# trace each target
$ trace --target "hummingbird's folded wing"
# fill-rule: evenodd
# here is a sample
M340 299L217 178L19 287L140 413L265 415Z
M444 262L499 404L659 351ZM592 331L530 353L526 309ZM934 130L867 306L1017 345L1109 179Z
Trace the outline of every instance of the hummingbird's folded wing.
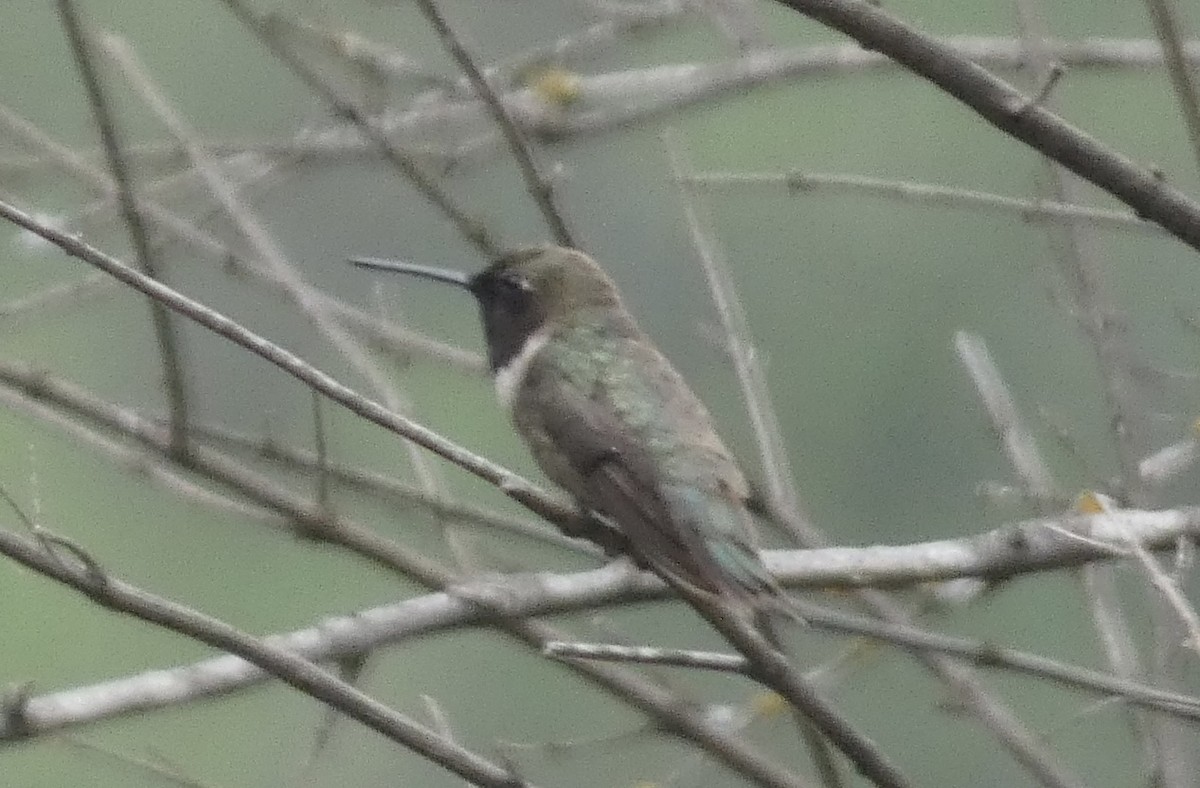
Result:
M667 579L715 594L730 589L731 582L698 531L673 513L660 469L637 440L602 400L591 399L572 387L556 387L552 392L530 380L523 395L537 400L531 404L540 428L571 466L573 484L566 485L582 504L614 521L631 543L638 558Z

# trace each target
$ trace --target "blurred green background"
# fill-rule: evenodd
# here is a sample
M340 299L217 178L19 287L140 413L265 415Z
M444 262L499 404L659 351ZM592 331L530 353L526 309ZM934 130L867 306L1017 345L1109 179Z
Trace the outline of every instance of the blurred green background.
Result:
M992 506L977 493L981 482L1012 477L951 342L959 328L984 336L1066 492L1099 486L1116 471L1093 352L1076 329L1054 261L1056 229L1007 214L903 203L859 193L789 192L777 185L711 189L706 196L766 367L805 509L837 544L895 543L969 535L1028 514L1020 505ZM558 194L576 234L618 280L633 311L710 405L752 477L763 478L735 379L715 339L718 325L671 181L660 133L674 128L697 170L848 172L1033 197L1040 158L915 77L888 69L788 81L714 99L625 128L541 145L541 159L558 164ZM32 418L0 409L0 482L47 526L85 545L112 573L256 632L281 631L420 591L358 559L180 501ZM464 744L493 753L497 742L541 785L740 785L674 740L644 732L641 718L556 667L484 631L425 639L374 655L360 684L371 694L425 720L424 694L437 699ZM71 731L87 743L167 763L206 785L455 785L461 782L349 721L338 725L326 752L306 767L323 709L295 692L271 685L231 697ZM90 23L128 38L167 93L207 140L288 140L300 125L327 117L317 102L215 2L81 2ZM380 254L473 270L483 262L395 173L370 156L295 163L281 181L251 195L266 224L312 283L371 309L376 279L346 269L345 256ZM0 681L42 692L189 661L210 653L198 644L110 614L6 561L0 563ZM1161 234L1097 228L1103 275L1145 369L1146 449L1183 437L1196 413L1195 385L1149 371L1195 373L1200 346L1177 316L1195 313L1200 274L1195 253ZM920 785L1023 786L1032 782L978 724L956 716L941 688L908 658L886 650L856 659L832 691L840 703ZM160 367L142 299L111 289L73 308L0 321L0 353L56 372L147 415L161 413ZM1066 118L1195 195L1200 185L1165 72L1154 68L1070 69L1054 91ZM49 3L11 0L0 7L0 101L65 143L95 151L97 137L65 40ZM183 330L197 419L313 446L310 394L290 378L190 325ZM1079 587L1066 573L1015 580L974 605L933 618L930 625L1098 667L1104 666ZM993 674L985 678L1065 760L1094 786L1133 786L1142 765L1119 710L1029 679ZM482 378L420 362L392 371L424 424L523 473L539 478ZM225 275L220 262L177 250L168 257L168 280L358 387L364 384L278 296ZM446 13L487 61L557 37L596 17L585 5L518 0L506 3L446 2ZM0 785L161 786L163 780L61 736L0 747ZM509 160L498 153L447 173L445 186L512 244L546 237ZM270 6L392 44L451 76L455 71L410 5L298 2ZM726 58L731 48L704 19L690 15L567 65L581 73ZM473 306L456 292L386 280L382 304L391 316L474 350L481 345ZM34 212L70 216L88 193L52 167L21 168L22 148L0 137L0 189ZM1043 9L1053 36L1152 38L1142 4L1059 0ZM0 289L6 302L85 275L82 264L49 250L30 250L12 229L1 229ZM907 0L888 9L937 34L1015 35L1015 13L1009 5ZM334 457L414 479L400 441L331 406L324 410ZM682 607L664 604L613 613L606 624L633 642L716 646L716 640ZM340 495L335 504L391 536L450 560L434 518ZM509 536L469 531L471 542L494 567L568 570L589 565L577 557ZM165 133L111 66L104 70L129 140L167 141ZM778 46L845 41L806 19L766 3L761 18ZM787 718L759 720L746 733L784 763L805 764ZM745 702L753 693L745 682L674 672L669 680L715 703ZM488 506L516 512L499 494L433 457L448 486ZM846 642L806 631L794 651L808 665L839 654ZM129 246L116 220L87 238L121 256ZM1194 502L1194 473L1175 486L1162 503ZM606 639L605 630L583 615L570 622L585 639ZM299 491L312 493L314 481L278 473ZM1094 205L1116 206L1089 188Z

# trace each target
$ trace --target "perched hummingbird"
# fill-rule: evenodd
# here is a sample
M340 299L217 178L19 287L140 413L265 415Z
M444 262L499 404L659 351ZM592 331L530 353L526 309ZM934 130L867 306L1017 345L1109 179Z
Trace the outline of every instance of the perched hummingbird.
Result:
M356 265L411 274L457 285L469 291L479 304L497 394L545 475L573 496L582 509L596 513L615 525L628 541L635 558L669 582L731 601L760 621L761 603L778 592L751 543L748 483L716 431L707 409L626 310L615 284L594 260L578 250L540 245L505 254L476 275L368 257L352 260Z

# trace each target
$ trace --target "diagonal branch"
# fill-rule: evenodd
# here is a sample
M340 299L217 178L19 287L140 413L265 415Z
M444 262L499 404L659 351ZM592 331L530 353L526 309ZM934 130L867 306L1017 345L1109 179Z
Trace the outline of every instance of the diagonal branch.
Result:
M341 95L297 55L272 34L269 22L240 0L221 0L228 10L280 61L337 114L350 120L366 139L379 150L387 162L403 174L423 198L436 207L479 252L489 259L498 255L500 249L483 224L464 211L424 170L412 156L391 142L383 131L363 110Z
M217 256L233 266L234 270L279 291L294 304L304 299L313 301L347 327L388 352L400 352L406 357L416 354L429 355L454 366L473 371L482 371L483 363L479 355L450 346L413 331L370 317L357 308L303 283L303 289L285 286L273 273L254 259L240 253L159 204L142 196L136 196L137 203L145 218L154 222L158 230L201 251ZM50 164L94 189L104 192L115 191L114 181L66 146L52 139L40 129L0 103L0 128L17 138L18 143L45 154ZM45 302L35 298L33 303L12 305L28 309ZM104 276L104 281L112 283L111 278ZM178 153L178 144L172 147Z
M501 132L523 178L527 192L541 213L556 242L562 246L575 247L575 242L555 201L553 182L542 173L537 164L529 141L517 126L466 48L443 16L435 0L418 0L417 4L447 50L464 73Z
M724 332L727 347L759 450L762 466L767 476L772 505L787 514L786 523L804 531L812 528L806 522L779 421L771 399L765 371L757 355L744 306L738 297L726 262L716 242L705 229L712 224L701 220L701 204L693 190L691 169L687 165L682 148L671 133L663 137L673 178L680 187L685 218ZM811 534L794 533L800 544L811 541Z
M68 558L49 549L50 542L42 542L0 530L0 552L22 565L78 591L96 604L178 633L243 658L295 688L327 704L445 768L477 784L505 788L519 788L528 784L514 777L509 770L459 746L393 710L297 654L247 634L219 620L126 583L104 571L93 559L71 546ZM19 722L22 712L19 707L6 709L6 716Z
M1144 0L1157 35L1162 46L1163 57L1170 80L1178 102L1197 165L1200 166L1200 92L1197 88L1197 81L1193 73L1193 67L1187 62L1178 11L1173 0Z
M315 292L286 257L280 245L239 193L234 184L224 177L216 161L200 143L197 136L147 73L134 52L124 40L114 35L107 35L102 42L105 52L115 61L179 144L217 202L246 242L267 264L272 275L305 316L368 382L383 399L390 411L405 411L403 399L384 373L345 328L336 322L321 301L308 295ZM438 493L438 479L425 454L414 444L406 442L405 447L418 477L431 493Z
M866 48L881 52L976 111L984 120L1049 157L1129 205L1139 215L1161 225L1182 241L1200 252L1200 205L1150 172L1043 107L1031 103L1029 98L1005 81L959 54L950 46L922 32L874 4L860 0L777 0L778 2L858 40Z
M95 66L91 42L83 26L72 0L57 0L57 8L89 100L115 186L118 199L140 270L149 277L160 278L161 272L150 244L148 230L134 193L133 178L110 107L110 103ZM152 324L162 360L171 424L173 451L183 456L187 451L188 395L181 355L180 340L168 310L151 298L150 307Z
M0 201L0 216L42 237L70 255L90 264L276 366L358 415L433 452L498 487L510 497L553 522L560 522L564 513L560 504L514 473L473 453L415 422L392 412L380 404L357 393L283 348L255 334L224 315L135 270L77 238L52 227L7 203Z

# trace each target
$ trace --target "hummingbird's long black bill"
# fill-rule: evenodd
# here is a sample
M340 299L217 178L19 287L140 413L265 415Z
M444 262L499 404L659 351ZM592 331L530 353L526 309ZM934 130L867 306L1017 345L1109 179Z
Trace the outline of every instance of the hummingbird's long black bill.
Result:
M472 276L459 271L417 264L402 261L368 257L349 258L350 263L361 268L402 273L443 282L458 286L468 290L472 290Z

